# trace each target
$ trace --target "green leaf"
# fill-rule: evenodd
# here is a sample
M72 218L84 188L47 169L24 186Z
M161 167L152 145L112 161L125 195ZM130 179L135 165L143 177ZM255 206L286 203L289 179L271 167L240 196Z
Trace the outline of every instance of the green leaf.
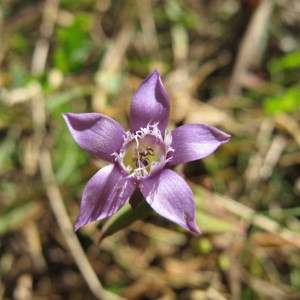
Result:
M75 99L89 95L91 95L93 89L90 87L75 87L68 90L62 91L58 93L54 94L53 94L48 98L46 103L45 106L47 110L48 111L52 113L54 110L58 109L63 105Z
M119 230L126 228L134 222L138 220L143 219L151 215L153 212L152 208L149 205L145 200L141 200L143 201L133 210L130 205L126 205L124 206L115 214L107 221L101 230L101 234L100 239L101 240L113 234Z
M202 233L214 233L237 230L236 229L236 225L233 224L226 220L221 218L218 216L210 215L211 211L210 213L206 211L201 211L201 209L197 209L196 214L196 223L200 229Z
M210 199L214 196L207 191L202 188L196 185L191 185L194 193L196 205L196 222L200 229L204 233L215 233L227 231L238 231L241 229L237 227L238 222L233 222L225 219L226 213L220 209L216 210L214 206L212 205ZM153 211L146 201L143 200L133 211L130 205L126 205L114 215L108 221L101 230L101 235L100 239L104 239L104 238L113 234L119 230L123 229L127 227L137 220L144 219L150 215L151 215ZM222 214L222 217L219 215Z
M75 71L82 67L89 54L91 50L94 46L89 34L89 30L92 22L92 18L89 14L81 13L77 14L72 25L67 28L58 28L56 32L56 36L58 41L58 45L54 54L55 67L65 73L71 71Z
M299 68L300 66L300 51L298 51L296 52L289 53L279 58L278 58L271 60L268 66L271 73L276 73L281 72L284 70Z
M1 211L0 216L0 235L4 234L8 232L16 229L23 226L23 222L27 220L40 209L40 204L37 202L24 202L14 207L10 207L9 209Z
M107 71L103 70L99 70L101 71L96 72L95 76L95 80L97 84L97 85L109 92L114 93L118 92L120 90L122 83L122 74L120 73L111 73Z
M300 107L300 91L299 87L295 86L289 88L283 93L284 94L271 96L266 99L265 99L263 107L264 107L264 111L269 114L273 114L279 112L292 112L298 110Z
M190 183L194 194L196 206L196 223L200 229L202 233L216 233L228 231L240 231L240 228L238 228L238 222L233 221L233 217L229 215L219 207L216 207L216 203L213 202L214 194L197 185L192 184Z

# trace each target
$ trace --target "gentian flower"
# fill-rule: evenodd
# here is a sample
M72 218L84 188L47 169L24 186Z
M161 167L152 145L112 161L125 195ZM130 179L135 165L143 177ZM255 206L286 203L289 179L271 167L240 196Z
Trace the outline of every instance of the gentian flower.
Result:
M195 222L195 206L193 194L189 186L181 176L169 168L175 165L197 160L207 156L213 152L222 144L229 140L229 135L212 126L201 124L190 124L181 126L170 132L167 129L170 111L170 103L168 95L163 85L158 71L154 70L141 84L134 94L130 110L130 130L126 131L119 123L107 116L97 113L67 113L63 115L71 134L76 142L85 150L105 161L111 163L98 171L88 182L84 190L79 215L75 225L75 230L92 221L104 219L112 215L128 202L136 189L140 190L143 196L153 210L162 216L195 233L201 233Z

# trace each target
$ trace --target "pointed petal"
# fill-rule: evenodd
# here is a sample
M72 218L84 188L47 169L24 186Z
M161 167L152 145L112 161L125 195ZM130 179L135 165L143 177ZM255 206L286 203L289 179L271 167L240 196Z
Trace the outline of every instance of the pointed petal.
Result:
M134 94L133 99L131 104L130 117L130 131L135 132L143 128L147 127L148 123L158 123L158 128L164 133L168 123L170 111L170 101L167 93L162 83L159 72L155 69L141 84L137 89Z
M199 234L200 231L194 221L195 215L195 206L193 194L190 188L185 181L185 180L172 170L165 169L160 173L147 178L140 183L140 188L142 193L151 207L159 214L164 217L191 231Z
M111 154L119 151L123 143L123 137L125 132L121 125L112 119L108 117L101 114L95 113L83 113L79 114L69 113L65 113L63 116L70 131L74 139L79 145L80 147L106 161L113 163L116 158Z
M177 128L171 132L172 138L172 142L171 146L175 151L170 153L173 157L171 161L169 161L168 165L174 165L183 163L203 158L207 156L213 152L221 145L225 143L230 139L230 135L212 126L203 124L187 124L189 125L184 125Z
M84 225L90 222L103 219L110 216L118 211L129 199L135 190L136 186L133 182L125 177L118 168L117 166L112 165L108 165L97 172L90 180L87 184L84 190L81 203L80 212L75 225L75 230L77 230Z

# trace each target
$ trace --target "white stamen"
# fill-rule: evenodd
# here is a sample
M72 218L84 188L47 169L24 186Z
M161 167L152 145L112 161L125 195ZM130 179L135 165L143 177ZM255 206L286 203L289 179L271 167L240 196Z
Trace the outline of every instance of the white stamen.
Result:
M124 136L124 140L123 144L119 153L112 153L115 157L115 161L119 163L122 168L128 173L128 177L134 177L138 180L142 178L146 177L159 170L163 168L168 161L172 159L172 156L167 158L169 152L173 152L175 150L171 147L172 139L172 135L166 130L163 138L161 131L160 131L158 127L158 122L152 125L149 123L146 128L140 128L136 133L132 133L127 131ZM153 152L155 148L159 147L164 154L160 156L157 160L149 162L149 154L148 150L140 150L140 143L146 138L153 136L156 141L154 146L150 148ZM132 164L124 165L124 158L126 155L129 148L130 150L130 145L133 140L136 142L135 149L136 157L135 159L136 169ZM151 157L156 156L151 154L150 153Z

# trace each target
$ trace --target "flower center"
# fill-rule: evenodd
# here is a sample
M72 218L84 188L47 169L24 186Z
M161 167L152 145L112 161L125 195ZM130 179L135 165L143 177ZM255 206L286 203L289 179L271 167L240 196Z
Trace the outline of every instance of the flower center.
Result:
M172 157L167 158L167 154L171 151L175 151L170 146L172 139L170 133L165 133L164 138L162 135L156 124L141 128L141 129L135 133L126 132L123 144L119 154L114 153L116 160L129 176L134 177L138 180L146 177L162 169L171 158Z

